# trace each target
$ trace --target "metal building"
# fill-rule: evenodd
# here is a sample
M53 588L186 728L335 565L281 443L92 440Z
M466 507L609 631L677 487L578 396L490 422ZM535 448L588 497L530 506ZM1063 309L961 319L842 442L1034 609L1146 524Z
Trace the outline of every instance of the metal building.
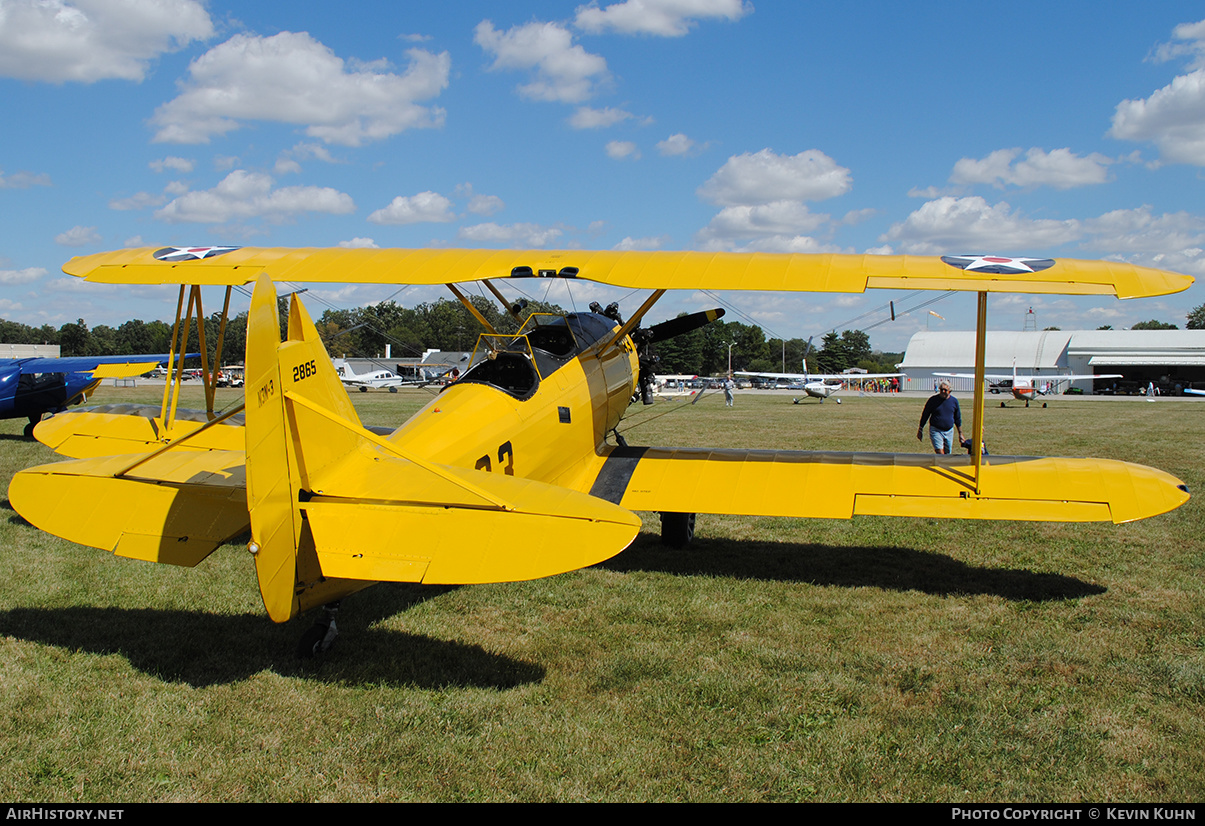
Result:
M1050 331L988 331L986 343L986 372L992 374L1011 374L1015 358L1017 372L1023 375L1049 376L1053 379L1062 374L1122 373L1123 379L1083 380L1071 384L1084 393L1136 393L1153 383L1162 395L1179 395L1184 387L1205 389L1205 330ZM938 380L933 374L939 372L974 372L975 332L916 332L909 342L900 369L908 374L903 387L907 390L932 390ZM953 379L954 391L972 392L972 379Z

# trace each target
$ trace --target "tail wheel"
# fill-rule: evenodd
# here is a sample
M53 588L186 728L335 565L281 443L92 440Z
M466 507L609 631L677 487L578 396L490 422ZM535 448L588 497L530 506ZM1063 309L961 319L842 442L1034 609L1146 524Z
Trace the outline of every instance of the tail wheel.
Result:
M661 524L661 540L664 545L675 548L683 548L689 545L694 538L696 519L696 513L683 513L661 512L660 516Z

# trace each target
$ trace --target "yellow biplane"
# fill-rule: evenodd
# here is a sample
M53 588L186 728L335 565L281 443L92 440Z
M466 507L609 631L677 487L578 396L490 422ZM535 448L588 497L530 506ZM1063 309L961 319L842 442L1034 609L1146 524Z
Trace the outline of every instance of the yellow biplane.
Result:
M1170 511L1189 499L1185 485L1163 471L1115 460L982 456L983 380L977 381L971 456L637 447L626 445L615 429L628 406L652 387L644 345L708 321L713 312L644 329L638 326L658 298L668 289L864 292L867 288L972 290L979 294L977 373L982 377L988 292L1104 294L1125 298L1178 292L1193 283L1187 276L1113 262L963 257L487 250L275 249L204 247L129 250L75 258L63 269L89 281L119 284L180 284L179 308L191 284L180 352L203 285L232 287L255 281L247 329L245 402L241 409L216 416L207 384L208 411L180 412L168 386L161 407L114 406L60 415L38 426L37 438L73 459L20 471L9 486L10 503L32 524L55 535L131 558L191 566L246 530L269 617L279 623L380 581L457 584L517 581L553 575L601 562L627 548L642 524L633 511L661 512L663 538L676 545L690 541L696 513L842 518L865 514L947 518L1126 522ZM287 336L281 341L274 281L445 284L485 326L471 369L398 429L385 434L363 427L300 299L291 297ZM614 311L529 316L517 335L498 335L455 285L480 280L512 311L494 281L520 278L577 278L653 292L625 323ZM302 637L303 654L325 649L336 631L329 614Z

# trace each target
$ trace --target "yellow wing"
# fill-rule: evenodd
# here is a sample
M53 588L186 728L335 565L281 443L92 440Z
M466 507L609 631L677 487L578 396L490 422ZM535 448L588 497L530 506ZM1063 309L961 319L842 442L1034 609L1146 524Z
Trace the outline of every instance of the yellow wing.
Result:
M612 448L590 492L630 510L833 518L873 515L1037 521L1134 521L1170 511L1189 500L1187 489L1179 479L1156 469L1115 460L996 456L986 457L980 480L980 493L976 496L970 456L782 451L633 448Z
M983 266L981 262L997 260L981 256L886 256L870 255L542 250L275 248L157 248L147 247L72 258L63 268L66 273L102 283L231 285L248 283L264 272L274 281L364 283L440 284L515 277L579 278L628 288L835 292L863 292L868 288L966 290L991 292L1116 295L1119 299L1178 293L1194 283L1190 276L1125 263L1068 259L1000 259L1017 265Z

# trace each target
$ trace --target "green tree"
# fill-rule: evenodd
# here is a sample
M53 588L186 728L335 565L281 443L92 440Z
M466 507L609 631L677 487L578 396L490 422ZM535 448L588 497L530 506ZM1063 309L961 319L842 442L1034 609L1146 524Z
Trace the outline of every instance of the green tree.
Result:
M1178 329L1177 325L1152 319L1151 320L1137 323L1131 326L1131 330L1171 330Z
M1205 304L1201 304L1190 311L1187 317L1186 329L1205 329Z
M846 330L839 337L834 330L823 337L823 349L818 355L818 361L823 372L837 373L858 365L860 361L870 358L872 354L868 334L859 330Z
M88 355L88 347L90 336L88 328L82 318L73 324L65 324L58 330L58 336L62 357Z

